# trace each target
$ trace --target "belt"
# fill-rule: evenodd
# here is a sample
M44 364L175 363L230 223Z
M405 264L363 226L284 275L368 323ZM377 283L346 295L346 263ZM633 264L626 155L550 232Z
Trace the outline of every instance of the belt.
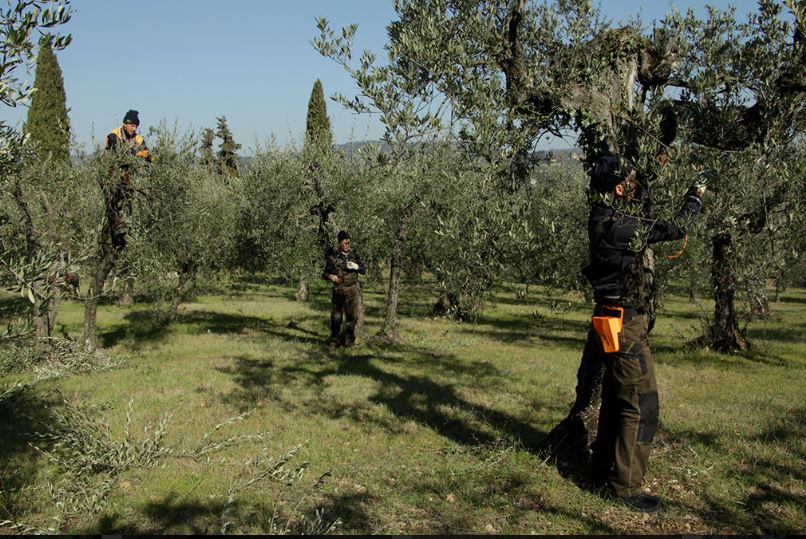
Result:
M358 281L350 284L334 284L333 288L337 291L344 291L350 288L358 285Z
M630 320L638 316L645 314L643 310L630 306L601 304L597 303L594 309L594 316L610 315L615 314L613 310L606 307L621 307L624 311L623 321Z

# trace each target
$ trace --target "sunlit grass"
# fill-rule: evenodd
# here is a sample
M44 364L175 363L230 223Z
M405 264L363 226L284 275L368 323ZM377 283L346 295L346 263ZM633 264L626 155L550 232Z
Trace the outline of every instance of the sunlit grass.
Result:
M120 364L116 369L45 382L32 388L0 432L0 475L4 483L0 518L46 529L59 512L43 487L52 473L45 456L30 450L29 437L58 405L57 395L93 410L107 421L114 436L122 435L129 399L133 400L132 423L139 429L170 413L165 443L178 453L196 446L204 434L229 418L245 416L215 431L221 437L263 434L262 439L236 443L202 460L170 457L151 469L132 467L117 474L107 504L99 511L60 520L60 531L86 533L117 532L218 533L226 520L228 533L300 531L321 510L326 521L341 520L336 532L397 534L444 533L788 533L802 531L804 520L804 420L806 348L806 291L794 290L773 306L773 319L748 327L754 350L738 357L685 348L701 327L699 313L711 307L668 296L652 338L660 389L662 420L676 443L653 454L647 486L670 501L664 513L648 518L630 512L567 479L537 451L544 436L563 417L573 399L576 373L590 309L579 297L548 298L535 289L524 301L516 301L513 290L502 290L474 325L427 317L431 294L419 287L404 294L401 344L384 348L370 347L364 338L352 350L326 351L329 290L314 287L311 303L295 304L292 290L271 286L248 286L228 295L199 297L183 305L176 325L159 326L150 305L102 306L99 313L99 341ZM229 492L253 472L247 462L287 451L303 443L292 463L305 466L304 475L290 486L274 480L242 491L223 517ZM381 327L383 290L367 290L365 337ZM60 330L76 339L81 335L82 306L66 303L60 315ZM0 375L3 387L21 376Z

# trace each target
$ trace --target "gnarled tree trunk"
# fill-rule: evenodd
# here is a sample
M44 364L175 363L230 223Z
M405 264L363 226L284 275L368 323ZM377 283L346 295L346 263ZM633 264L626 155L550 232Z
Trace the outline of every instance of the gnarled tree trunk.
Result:
M106 210L105 220L100 237L99 253L95 273L89 286L85 303L84 322L83 349L88 353L94 352L97 348L97 304L105 283L117 260L120 252L125 246L125 242L114 245L113 238L115 227L121 223L120 210L126 199L127 187L129 182L128 175L124 173L124 179L112 195L108 194L103 188Z
M108 219L103 228L101 241L100 254L94 275L89 286L85 303L84 322L83 348L86 353L94 352L97 348L97 304L105 283L114 266L118 253L112 243L111 223Z
M308 301L309 297L308 283L306 278L301 277L299 281L299 287L294 297L297 302L304 302Z
M195 266L185 264L182 267L178 273L178 283L174 290L173 298L169 316L169 321L172 322L176 320L178 315L178 309L182 299L183 295L186 290L186 286L193 275L195 271Z
M712 238L713 253L712 276L715 303L714 310L714 319L707 336L708 343L716 351L729 353L748 349L749 345L739 329L738 320L735 309L734 299L736 287L733 250L733 239L729 233L721 233Z
M133 289L134 283L134 278L128 275L124 280L121 294L119 300L119 304L123 306L128 305L134 305Z
M547 437L544 446L550 453L555 454L561 453L565 459L576 459L580 464L586 463L589 456L589 449L596 436L601 397L602 383L605 370L605 366L598 351L599 344L595 335L589 333L588 337L577 374L576 399L568 414L559 424L554 427Z
M390 269L389 274L390 278L388 292L385 321L379 335L394 340L398 339L397 326L398 321L397 317L398 305L401 281L401 273L403 257L403 253L408 237L408 222L411 212L411 208L407 208L404 212L393 243L390 256Z

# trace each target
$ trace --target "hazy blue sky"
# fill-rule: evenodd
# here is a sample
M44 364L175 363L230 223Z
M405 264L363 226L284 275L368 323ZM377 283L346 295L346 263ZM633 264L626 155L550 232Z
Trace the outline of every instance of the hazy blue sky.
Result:
M281 144L299 140L304 131L307 102L315 79L321 79L327 97L337 91L352 96L356 88L343 69L314 50L309 41L317 35L315 16L325 16L336 29L351 23L359 24L356 41L359 50L368 48L380 53L386 40L386 25L395 17L391 0L249 0L143 0L129 1L73 0L74 18L64 29L74 35L74 42L57 56L63 71L73 131L79 143L90 144L118 125L129 108L140 110L142 133L161 119L179 123L182 129L214 127L216 116L225 115L237 141L244 145L244 153L274 135ZM327 101L336 142L379 138L383 130L375 119L348 114L335 101ZM602 5L610 19L617 21L641 9L644 22L660 17L673 5L682 10L701 3L693 0L657 1L602 0ZM0 112L14 123L22 120L27 109L1 108ZM752 0L732 1L744 11L756 5ZM713 1L718 8L728 6L728 1Z

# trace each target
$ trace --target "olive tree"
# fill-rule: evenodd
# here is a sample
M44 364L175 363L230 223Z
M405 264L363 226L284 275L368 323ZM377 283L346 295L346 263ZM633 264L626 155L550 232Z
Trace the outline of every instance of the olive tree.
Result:
M5 200L14 201L10 206L5 205L0 221L4 225L19 225L20 235L13 232L4 235L4 241L0 248L0 260L3 266L3 280L30 300L36 321L37 337L43 339L50 336L55 322L56 304L63 275L59 261L60 250L55 244L55 226L48 227L50 235L37 226L37 206L41 205L54 221L45 187L32 194L21 177L25 153L32 156L25 143L26 139L17 130L0 120L0 189ZM16 70L32 63L37 42L46 50L61 50L70 44L71 36L55 36L49 31L69 21L71 14L69 2L53 1L17 0L0 9L0 106L14 107L27 102L32 88L16 78Z
M135 206L131 247L127 253L130 271L164 286L170 287L170 307L166 321L171 322L177 318L180 302L196 278L225 268L232 256L235 227L235 196L237 179L223 183L219 176L197 160L194 152L197 142L192 133L181 134L175 129L171 130L163 123L149 135L153 140L153 152L155 163L145 184L141 186L142 194L134 199Z
M669 16L661 26L681 42L680 59L670 82L682 90L675 103L681 125L682 139L689 143L682 156L690 163L705 165L715 171L708 203L707 228L711 251L711 281L715 303L713 318L704 341L716 350L728 352L745 349L748 345L738 326L736 298L742 291L749 292L752 301L766 303L765 282L780 272L784 258L779 256L797 198L802 197L804 180L798 161L802 156L797 143L802 139L806 122L806 43L804 39L806 3L792 1L782 4L767 0L759 3L758 9L744 21L737 20L734 10L710 10L705 20L696 20L692 14Z
M355 25L344 29L338 38L330 28L327 21L320 18L317 23L321 35L314 40L314 45L323 55L331 58L344 67L358 85L360 95L352 99L339 95L334 97L345 106L358 113L376 112L385 126L383 140L389 147L389 151L377 156L377 166L371 170L372 176L368 180L378 201L388 241L387 248L389 279L385 318L380 332L381 336L394 340L398 338L398 307L402 278L402 269L418 208L432 184L428 181L436 176L426 170L435 165L424 156L429 150L429 143L441 136L440 119L447 104L440 104L424 95L413 95L400 89L406 82L406 75L393 63L376 67L374 53L365 50L357 66L352 61L352 39L357 28Z
M731 23L729 15L710 11L707 20L698 20L692 12L674 15L646 30L637 18L616 28L588 1L469 0L401 0L395 4L399 19L390 24L386 66L373 66L374 56L366 52L352 73L362 95L344 102L360 112L363 101L370 100L392 132L443 128L470 152L496 166L503 187L513 194L528 180L535 160L535 143L548 134L574 136L590 164L604 153L619 153L631 160L653 186L653 196L637 212L645 216L652 201L656 216L671 215L684 185L706 166L716 171L716 192L740 192L732 182L749 175L768 183L787 169L780 157L791 153L786 142L801 129L803 78L803 2L788 2L795 24L785 21L780 4L765 0L748 23ZM563 426L577 425L577 430L560 429L554 440L578 441L586 446L593 434L603 365L583 359L579 372L578 398ZM750 232L766 221L752 217L765 215L785 198L784 190L768 187L744 199L742 206L726 201L731 212L713 211L744 226ZM732 266L719 261L732 250L724 235L717 234L713 259L716 304L729 304L734 281L722 269ZM340 38L320 21L319 50L346 65L351 60L353 28L344 29ZM645 246L638 255L636 275L652 294L647 308L652 319L658 304L654 251ZM717 314L711 341L717 342L735 326L730 317ZM675 140L696 144L696 148L675 148ZM750 152L760 158L749 172Z

